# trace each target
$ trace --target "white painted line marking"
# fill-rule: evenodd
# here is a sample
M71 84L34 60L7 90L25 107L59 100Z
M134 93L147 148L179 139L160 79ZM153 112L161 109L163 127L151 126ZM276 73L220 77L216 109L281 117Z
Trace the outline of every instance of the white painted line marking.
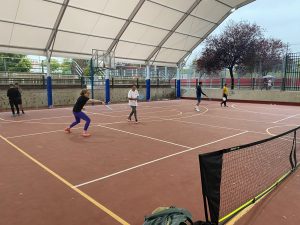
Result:
M237 107L234 103L231 107L239 111L247 112L257 114L267 115L280 116L284 116L287 114L282 114L268 113L259 112L247 110L237 108Z
M134 166L124 170L119 171L115 173L102 177L89 181L76 185L73 187L78 187L82 186L99 181L119 174L133 170L143 166L151 164L162 160L176 156L184 153L192 151L196 149L204 147L218 142L231 138L247 133L247 131L246 131L233 135L214 141L204 144L191 148L185 150L169 155L144 163Z
M106 105L105 106L105 107L112 111L113 110L110 106Z
M299 115L300 115L300 114L297 114L284 118L280 120L278 120L272 123L277 123L282 121L285 120L295 117Z
M173 145L186 148L191 148L191 147L183 145L178 144L171 142L160 139L155 138L148 136L134 133L118 129L105 126L101 125L96 125L99 127L100 127L116 131L132 135L141 137L157 141Z

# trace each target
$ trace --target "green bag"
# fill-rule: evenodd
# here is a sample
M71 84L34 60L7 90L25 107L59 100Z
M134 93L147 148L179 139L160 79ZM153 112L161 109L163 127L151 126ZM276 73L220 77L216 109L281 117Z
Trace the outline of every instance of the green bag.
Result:
M188 210L181 208L177 208L173 206L169 207L160 207L153 211L153 212L150 216L146 216L143 225L191 225L193 224L192 220L192 216L190 212Z

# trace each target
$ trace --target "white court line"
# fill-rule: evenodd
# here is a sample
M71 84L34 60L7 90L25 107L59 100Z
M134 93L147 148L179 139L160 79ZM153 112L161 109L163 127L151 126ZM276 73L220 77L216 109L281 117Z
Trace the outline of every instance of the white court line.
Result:
M252 120L236 118L225 117L223 116L211 115L203 114L203 112L199 113L189 112L184 113L185 114L190 113L194 114L190 116L185 116L177 119L182 119L196 116L201 114L202 115L209 117L221 118L235 120L246 121L264 123L268 124L272 123L276 123L274 122L269 122L256 120ZM45 118L32 119L15 121L13 120L8 120L1 118L0 119L0 120L4 122L1 123L5 124L13 122L22 122L27 123L28 121L32 121L43 120L65 118L69 117L73 117L73 115L71 116L49 117ZM149 118L152 116L148 116L144 117L143 115L148 114L158 113L161 112L179 111L178 109L171 109L169 110L164 110L151 112L141 113L142 115L141 114L140 118ZM103 113L97 113L88 111L84 111L88 114L102 115L110 117L122 117L127 116L125 117L129 116L126 114L118 116L116 115L111 115ZM41 124L68 124L66 123L38 123ZM183 115L184 114L181 112L179 112L179 114L174 115L170 115L173 116ZM115 124L113 123L100 123L104 125L111 124ZM209 110L219 109L217 108L213 108ZM153 116L151 117L159 118L161 117L158 117ZM122 122L115 122L118 123L124 123ZM199 106L202 107L207 108L203 106ZM278 122L277 120L276 124ZM161 108L163 107L158 107ZM116 112L118 111L113 111Z
M262 134L265 135L269 133L266 133L261 132L246 130L242 129L234 128L219 126L207 124L199 123L184 121L179 120L182 118L176 118L174 119L169 119L167 120L172 120L172 121L184 123L197 125L210 127L224 129L230 130L241 131L246 131L250 133Z
M287 114L281 114L267 113L253 111L236 108L238 107L234 104L232 104L231 107L239 111L242 111L256 114L269 115L280 116L284 116Z
M282 121L285 120L295 117L299 115L300 115L300 114L297 114L284 118L280 120L278 120L272 123L277 123Z
M37 135L53 133L58 132L60 132L64 130L62 129L58 130L55 130L43 132L33 133L21 135L15 136L5 137L9 139L14 138L24 137ZM96 125L91 125L88 127L97 127L99 125L111 125L113 124L126 123L127 125L128 121L118 121L116 122L107 123L103 123L97 124L96 122ZM84 127L74 127L76 128L72 128L72 130L77 129L81 129ZM146 122L153 122L160 121L162 120L151 120L149 121ZM41 124L43 124L42 122ZM68 124L70 124L69 122Z
M22 135L14 136L6 137L6 139L10 139L22 137L32 136L46 134L58 132L63 132L63 131L61 128L60 130L56 130L44 132L34 133Z
M192 151L196 149L204 147L218 142L231 138L247 133L247 131L246 131L233 135L220 139L204 144L191 148L185 150L172 154L166 156L140 164L129 168L124 170L119 171L115 173L102 177L89 181L73 186L76 188L105 179L119 174L133 170L143 166L151 164L162 160L176 156L184 153Z
M245 121L254 122L270 124L272 124L275 122L268 122L260 120L253 120L237 118L229 117L214 115L210 115L206 113L205 112L205 116L204 113L201 115L208 117L221 118L233 120ZM194 114L191 116L184 117L178 118L174 118L177 119L182 119L192 117L199 115L199 112L198 114ZM209 110L211 111L217 109L217 110L221 108L210 108ZM279 124L288 125L285 123L277 123ZM202 106L199 107L203 107L207 109L206 107ZM299 113L298 115L300 115ZM172 120L171 118L170 120Z
M140 112L141 111L150 109L163 108L168 108L172 107L172 108L180 106L185 106L183 105L171 105L167 106L153 106L155 107L149 106L138 106L137 110ZM116 112L127 112L131 111L131 110L127 104L128 107L125 107L128 109L120 110L113 110L114 114ZM101 114L107 115L111 114L111 112L106 111ZM89 109L92 109L92 107L89 107ZM93 111L88 111L91 112L95 112ZM187 105L186 103L185 105Z
M93 112L89 111L84 111L88 114L101 115L109 117L126 117L126 119L130 111L129 109L125 111L129 112L128 113L128 114L118 115L113 115L102 113ZM140 114L139 110L138 112L139 116L141 113L141 118L142 117L145 117L142 115L151 114L163 112L177 111L180 112L179 110L175 109L166 109L168 110L164 110L149 112L141 112ZM174 114L177 115L179 114Z
M58 110L56 109L62 110L71 109L72 107L73 106L69 106L67 107L62 107L54 108L56 107L52 108L48 108L36 109L32 109L26 110L25 108L25 112L34 112L48 110ZM11 114L11 112L9 111L4 111L6 112L1 112L0 114L4 114L6 113Z
M55 119L70 117L75 117L73 116L60 116L58 117L51 117L39 118L35 119L19 120L8 120L1 118L0 119L0 120L8 122L17 123L32 121L44 120Z
M35 119L19 120L7 120L0 117L0 120L6 122L18 123L32 121L39 120L43 120L59 118L70 117L75 117L72 115L68 116L52 117L39 118ZM139 111L143 110L159 108L164 108L175 107L171 105L169 106L158 106L156 107L148 106L141 108L139 108ZM111 112L107 113L99 113L91 111L86 111L87 113L91 113L96 114L103 115L111 117L121 117L117 115L111 115ZM118 110L120 111L114 110L113 109L113 113L118 112L129 112L130 110L129 108L125 110ZM39 110L30 110L33 111L37 111L52 110L56 110L54 109L41 109ZM160 112L163 112L161 111L155 111L157 112L153 112L143 113L144 114ZM63 110L70 109L71 111L71 106L70 108L56 108L59 109L65 109ZM170 110L163 110L165 111L178 110L176 109L172 109ZM86 108L92 108L95 106L89 106ZM126 116L128 115L123 115ZM179 104L178 106L180 106ZM175 106L176 108L176 105Z
M160 139L155 138L148 136L134 133L118 129L105 126L101 125L96 125L99 127L100 127L116 131L137 136L149 139L161 142L173 145L186 148L191 148L191 147L183 145L178 144L171 142Z
M65 118L70 117L74 117L72 114L71 116L67 116L51 117L39 118L35 119L19 120L7 120L0 117L0 120L5 122L2 123L27 123L30 121L46 120L53 119ZM124 117L129 115L125 114L127 115L112 115L104 113L99 113L86 111L87 114L104 115L104 116L113 117ZM171 109L169 110L164 110L152 112L144 113L142 113L142 115L145 114L161 112L166 111L171 111L175 110L180 111L176 109ZM165 107L147 107L147 109L158 108L165 108L170 107L172 106L167 106ZM68 124L66 123L38 123L41 124ZM128 110L116 111L113 112L119 112L128 111L129 113L129 109ZM180 114L177 114L174 116L178 115Z
M269 122L261 120L255 120L245 119L237 118L222 116L214 115L210 115L206 114L203 116L218 118L228 119L232 120L247 121L252 122L263 123L270 124L274 122ZM210 110L212 110L211 108Z
M52 133L60 132L64 132L64 130L62 129L58 130L55 130L43 132L35 133L21 135L15 136L6 137L6 139L10 139L22 137L32 136L39 135L47 134ZM72 128L72 130L78 129L82 129L83 127L84 126L80 127ZM93 126L89 126L91 127L95 127L95 125Z
M276 134L274 134L270 132L271 129L279 127L294 127L295 128L299 126L299 123L298 125L296 124L294 125L287 125L275 126L267 128L266 131L269 135L274 136L278 135Z
M23 137L38 135L53 133L58 132L62 132L65 130L61 129L59 130L55 130L43 132L27 134L15 136L5 137L8 139ZM89 128L92 127L98 127L100 125L110 125L124 123L124 124L126 123L127 125L128 121L118 121L116 122L106 123L102 123L94 125L90 125ZM148 121L145 122L152 122L163 121L161 120L150 120ZM72 130L78 129L82 129L84 127L74 127L76 128L72 128Z
M284 125L282 126L275 126L267 128L266 131L269 135L274 136L278 135L279 134L274 134L269 131L270 130L274 128L279 127L290 126L295 128L300 125ZM291 141L289 142L293 141L293 139L288 137L284 138L286 137L281 137L278 139L280 139L287 141ZM298 141L295 142L298 144L300 143L299 141Z
M192 115L180 117L169 118L167 119L163 118L160 116L148 116L146 117L153 118L157 118L163 120L170 120L181 119L193 117L202 115L206 113L208 110L209 112L209 109L203 106L199 106L205 108L205 111L199 113L198 111L198 113L194 112L186 112L188 113L192 113ZM175 116L182 115L184 114L181 111L180 113L175 115Z
M295 108L296 107L298 106L291 106L291 107L295 107L294 108L283 108L287 106L286 105L282 105L282 107L278 107L278 105L273 105L275 104L271 105L267 104L268 105L261 107L263 106L252 106L251 104L251 108L257 109L261 109L265 110L267 106L267 109L275 110L288 111L295 111ZM244 108L239 108L242 109Z
M140 102L138 108L140 110L149 109L162 108L166 108L173 107L171 108L177 107L191 105L191 103L180 104L176 105L169 103L171 104L167 104L161 103L164 104L164 106L151 106L149 105L159 103L161 102L147 102L146 104L146 102L142 104ZM128 110L126 109L117 111L114 110L114 112L120 112L131 110L128 104L129 103L127 103L122 105L126 107L127 108L128 108ZM92 108L94 107L90 107L88 108ZM117 105L119 105L118 103Z
M208 115L203 115L210 110L209 109L203 106L200 106L206 109L206 111L199 113L194 114L190 116L175 118L171 118L167 119L159 117L154 117L153 115L153 118L160 118L161 120L168 121L172 121L184 123L198 125L211 127L216 128L226 129L230 130L243 131L247 131L253 133L261 134L265 135L269 133L265 133L259 132L246 130L234 128L218 126L214 125L199 123L190 122L186 121L181 121L181 119L189 118L192 117L202 115L206 116Z
M154 122L169 121L173 121L178 122L195 124L195 123L184 121L180 121L180 119L188 118L202 115L208 111L208 110L206 107L202 106L200 107L203 107L207 110L205 111L200 113L196 113L190 116L170 118L168 119L159 117L151 116L143 117L146 118L142 121L149 122ZM63 130L55 130L53 131L43 132L37 133L27 134L15 136L7 137L10 138L15 138L31 136L59 132ZM101 126L117 124L124 124L129 123L126 121L116 121L118 122L99 123L96 125L92 125L89 127ZM242 130L233 128L217 126L206 124L198 124L201 125L210 127L214 127L223 129L236 130L240 131L244 131L246 130ZM266 134L253 131L247 131L253 133ZM71 128L74 129L81 129L79 128ZM151 118L157 118L152 120L151 119ZM177 114L180 115L182 115L182 113ZM40 123L43 124L45 123Z

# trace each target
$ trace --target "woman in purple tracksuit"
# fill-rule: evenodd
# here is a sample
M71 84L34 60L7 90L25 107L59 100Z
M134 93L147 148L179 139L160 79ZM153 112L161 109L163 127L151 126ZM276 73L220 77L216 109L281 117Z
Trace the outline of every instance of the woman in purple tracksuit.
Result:
M101 102L99 103L103 104L103 102L99 100L91 99L89 97L90 93L87 89L83 89L80 94L80 96L77 100L73 108L73 112L75 119L75 121L68 127L65 130L66 133L71 133L71 128L80 123L81 118L82 119L86 121L82 135L82 136L87 137L91 136L90 135L87 131L88 128L91 120L90 119L82 110L84 106L88 101L93 102Z

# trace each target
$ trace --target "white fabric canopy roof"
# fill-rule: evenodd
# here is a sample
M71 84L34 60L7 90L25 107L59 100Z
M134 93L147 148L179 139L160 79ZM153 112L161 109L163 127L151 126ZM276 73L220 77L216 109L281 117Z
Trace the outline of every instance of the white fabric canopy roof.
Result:
M175 66L182 61L231 13L232 9L236 9L254 0L0 0L0 52L8 52L39 55L46 55L48 49L54 56L81 58L91 58L92 49L107 51L115 51L115 59L129 60L143 63L148 61L157 65L164 65Z

